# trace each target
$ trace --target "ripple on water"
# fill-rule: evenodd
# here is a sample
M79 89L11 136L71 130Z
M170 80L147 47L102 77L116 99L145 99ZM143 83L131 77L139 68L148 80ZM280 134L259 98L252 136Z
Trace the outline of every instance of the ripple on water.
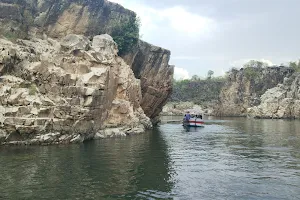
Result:
M244 119L224 119L220 120L210 120L205 127L186 130L179 124L165 124L154 130L144 134L131 137L90 142L80 145L35 147L16 147L0 149L0 199L124 199L298 199L300 195L300 126L298 121L249 120Z

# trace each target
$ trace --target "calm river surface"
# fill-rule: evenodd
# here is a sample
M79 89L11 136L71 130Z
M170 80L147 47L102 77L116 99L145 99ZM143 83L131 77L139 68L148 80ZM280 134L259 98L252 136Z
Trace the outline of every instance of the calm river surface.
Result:
M239 118L209 119L205 128L185 130L180 124L165 124L152 131L141 135L118 139L111 139L87 142L81 145L26 147L0 147L0 199L26 199L30 200L51 199L171 199L266 199L274 200L279 199L300 199L300 121L270 120L258 120Z

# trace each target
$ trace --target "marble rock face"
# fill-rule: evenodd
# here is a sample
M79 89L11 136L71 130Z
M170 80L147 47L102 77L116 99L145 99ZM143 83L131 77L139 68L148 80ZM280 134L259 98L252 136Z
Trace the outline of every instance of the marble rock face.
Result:
M259 106L264 100L264 93L280 84L284 83L284 79L290 77L294 72L293 68L285 67L278 67L277 66L273 67L259 68L251 67L239 70L232 70L228 75L226 83L222 89L219 98L219 103L215 107L214 115L222 116L248 116L248 108Z
M0 3L0 34L13 41L18 39L39 38L48 39L46 37L60 39L65 38L61 45L63 50L73 50L77 49L89 51L89 46L94 46L94 50L98 52L105 48L108 52L105 56L98 54L93 54L90 59L103 62L110 62L109 53L115 50L106 48L106 40L98 39L98 34L111 34L117 24L122 24L130 19L136 18L136 14L118 4L105 0L90 0L86 1L78 0L66 0L62 1L52 0L5 0ZM122 56L126 62L133 70L136 78L141 81L142 97L140 104L147 116L151 119L154 124L158 121L158 116L169 97L172 91L172 84L174 69L168 64L170 57L170 51L155 46L140 40L137 46L125 55ZM91 45L87 38L94 38ZM86 57L91 56L88 52Z
M141 106L147 116L151 118L152 121L155 125L159 120L159 115L162 111L172 93L173 86L173 82L174 66L169 65L170 55L171 57L171 51L155 46L143 41L139 41L138 46L130 53L124 56L124 60L131 66L136 77L141 80L142 96Z
M277 86L266 91L266 93L262 95L261 100L261 104L257 106L248 109L248 116L258 118L271 118L275 119L290 118L295 118L300 119L300 74L296 73L289 77L284 80L283 84L278 84Z
M117 45L109 35L95 35L91 40L81 35L70 34L60 40L56 40L49 38L43 39L19 40L12 42L5 39L0 39L0 140L1 144L38 144L75 143L94 138L111 137L112 133L103 133L104 129L113 128L118 129L121 136L143 132L145 129L153 127L150 120L144 113L141 107L142 96L140 80L136 79L130 66L125 63L122 58L117 55Z

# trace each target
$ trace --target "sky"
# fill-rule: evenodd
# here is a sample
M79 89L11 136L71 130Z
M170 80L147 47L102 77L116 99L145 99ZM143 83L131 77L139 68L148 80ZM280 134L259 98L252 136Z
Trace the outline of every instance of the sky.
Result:
M299 24L300 14L299 10L300 6L300 0L183 0L109 0L118 3L131 10L135 11L141 20L141 39L158 46L168 49L172 52L170 64L175 66L175 79L182 79L191 78L194 74L205 78L209 70L214 71L214 76L220 76L233 67L241 68L244 63L250 60L258 60L266 62L270 65L286 63L300 59L300 28Z

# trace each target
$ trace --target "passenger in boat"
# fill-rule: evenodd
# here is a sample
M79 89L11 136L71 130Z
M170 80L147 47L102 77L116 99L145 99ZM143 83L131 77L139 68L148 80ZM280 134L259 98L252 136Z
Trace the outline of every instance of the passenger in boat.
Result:
M189 121L191 118L190 112L188 110L187 113L185 116L185 121Z

